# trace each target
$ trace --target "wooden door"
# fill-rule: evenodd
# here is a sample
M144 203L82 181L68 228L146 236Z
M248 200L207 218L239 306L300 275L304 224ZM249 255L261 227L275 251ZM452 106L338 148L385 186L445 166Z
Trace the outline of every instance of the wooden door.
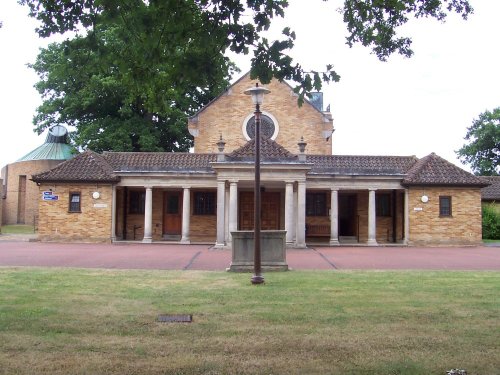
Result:
M280 192L263 192L261 195L261 230L280 230ZM253 192L240 192L240 217L239 224L240 230L254 230L254 196Z
M164 235L181 235L182 223L182 196L180 191L164 192L164 227L163 229Z

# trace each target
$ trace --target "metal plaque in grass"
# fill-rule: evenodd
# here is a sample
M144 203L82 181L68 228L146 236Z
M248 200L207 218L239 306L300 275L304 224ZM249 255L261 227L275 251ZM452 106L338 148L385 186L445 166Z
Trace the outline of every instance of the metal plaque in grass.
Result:
M160 314L158 317L158 322L169 323L191 323L192 321L192 315L190 314Z

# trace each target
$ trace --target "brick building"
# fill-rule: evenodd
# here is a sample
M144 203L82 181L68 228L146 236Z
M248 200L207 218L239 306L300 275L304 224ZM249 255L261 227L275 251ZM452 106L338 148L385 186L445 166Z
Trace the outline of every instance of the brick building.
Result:
M287 246L301 248L313 243L337 244L354 243L373 245L394 243L413 245L479 244L481 240L481 189L487 183L433 154L418 160L415 156L331 156L332 116L319 105L306 101L302 107L297 107L297 98L288 84L272 81L268 87L271 91L263 104L261 161L262 230L286 230ZM102 154L87 151L49 171L33 176L44 199L39 201L39 236L41 240L108 241L132 240L151 241L207 242L219 247L231 246L231 231L253 229L254 138L253 107L249 98L243 92L254 85L247 74L188 121L188 128L194 139L194 153L138 153L106 152Z
M15 162L2 168L1 176L3 180L3 193L1 197L3 202L3 225L18 224L24 224L33 225L36 220L38 209L38 200L39 190L37 185L30 180L32 175L46 171L54 167L73 156L73 149L68 143L67 129L62 126L58 125L49 129L45 142L41 145Z

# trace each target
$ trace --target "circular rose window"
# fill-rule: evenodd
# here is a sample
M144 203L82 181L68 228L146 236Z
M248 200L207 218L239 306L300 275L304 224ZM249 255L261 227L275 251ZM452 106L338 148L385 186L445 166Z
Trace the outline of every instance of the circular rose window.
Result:
M261 128L260 126L261 135L266 138L272 138L276 130L274 122L268 115L261 114ZM247 121L246 128L246 133L250 139L254 139L255 135L255 119L253 116Z

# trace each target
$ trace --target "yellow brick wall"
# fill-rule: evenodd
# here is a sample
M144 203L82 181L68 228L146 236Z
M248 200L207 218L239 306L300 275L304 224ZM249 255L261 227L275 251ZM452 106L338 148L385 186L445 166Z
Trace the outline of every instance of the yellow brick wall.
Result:
M192 242L215 242L216 238L216 231L217 219L216 215L192 215L190 219L190 223L191 231L190 238Z
M468 188L449 188L451 187L442 188L436 187L430 188L413 187L409 189L409 212L410 226L409 245L477 245L481 243L482 233L481 204L481 198L480 189ZM439 196L451 196L452 200L452 217L439 217ZM421 201L422 195L426 195L430 198L426 204Z
M358 229L359 227L358 237L360 242L366 242L368 239L368 206L369 192L367 191L357 192L357 204L358 212L357 210L358 220Z
M293 95L291 87L275 80L265 87L270 89L271 93L266 95L261 110L269 113L276 118L279 128L279 132L275 141L293 153L299 153L297 144L302 136L307 143L306 154L332 154L331 136L328 142L324 139L321 131L332 128L332 123L324 122L322 114L309 104L305 102L300 109L297 105L297 97ZM199 128L199 133L194 142L194 152L199 153L217 153L217 144L221 133L226 144L224 152L228 153L244 145L247 141L243 135L242 128L244 120L253 113L255 107L252 103L251 98L243 93L247 89L254 86L256 81L251 81L248 74L234 85L227 94L223 95L201 112L198 117L197 124L190 120L189 128Z
M30 180L33 174L44 172L53 168L63 161L59 160L34 160L32 161L25 161L13 163L8 165L5 170L7 174L7 186L6 197L3 208L3 220L4 224L26 224L33 225L35 216L38 210L38 201L39 191L38 186L34 182ZM24 197L24 201L20 207L24 207L24 212L20 214L18 209L19 205L19 175L26 176L26 192ZM24 220L18 221L18 216L24 217Z
M378 243L393 243L393 228L392 205L391 208L391 216L387 217L376 216L376 239ZM404 216L403 211L403 197L399 190L396 194L396 241L400 241L404 238L403 227L403 222ZM391 203L392 201L392 192L388 192L391 196ZM367 227L366 232L367 234Z
M39 188L39 197L36 203L39 203L39 221L38 238L43 241L88 242L110 242L111 236L112 185L80 184L42 184ZM81 213L69 212L69 196L70 192L79 192L81 195ZM52 189L53 194L60 198L56 201L43 201L41 198L42 192ZM101 195L99 199L92 199L92 192L98 191ZM102 207L95 207L96 203Z

